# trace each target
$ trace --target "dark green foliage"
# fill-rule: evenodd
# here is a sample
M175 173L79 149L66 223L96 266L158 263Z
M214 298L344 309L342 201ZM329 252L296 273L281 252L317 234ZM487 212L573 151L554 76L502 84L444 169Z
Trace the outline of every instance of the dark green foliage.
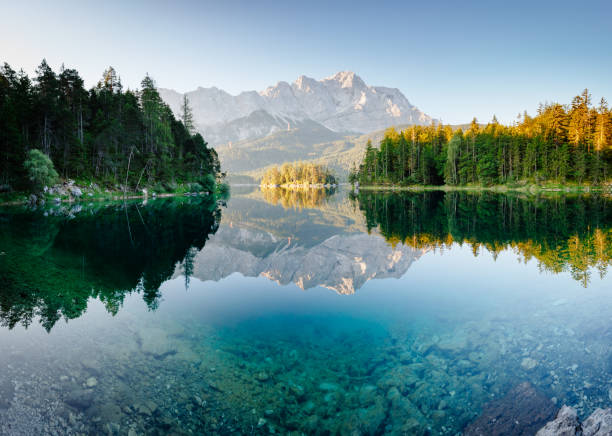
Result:
M6 64L0 69L0 185L16 190L27 189L30 184L24 165L28 152L36 148L49 157L60 176L88 182L94 181L112 188L124 187L134 190L160 183L168 185L196 181L210 173L215 180L220 172L220 164L216 153L199 134L192 135L190 127L175 118L168 106L161 99L153 81L148 75L143 79L141 91L124 90L115 70L111 67L105 71L99 83L89 91L85 90L83 81L76 70L63 68L56 74L43 59L32 82L24 72L17 73Z
M216 232L222 215L215 195L192 198L157 199L145 205L134 203L106 204L78 213L72 218L68 212L58 214L58 209L31 211L21 207L0 209L0 244L4 253L0 258L0 276L3 280L0 295L0 326L13 327L19 323L27 326L38 316L45 329L50 330L59 319L72 319L78 317L86 310L89 298L99 298L112 314L118 311L126 295L135 292L140 293L148 306L153 309L159 304L159 286L174 275L176 263L192 259L193 253L202 249L209 235Z
M512 126L501 126L495 117L490 123L483 127L474 119L467 130L453 130L450 126L432 125L427 127L413 126L399 133L393 129L388 129L377 150L368 142L363 159L357 170L353 171L352 180L358 179L361 184L428 185L459 185L476 184L484 186L522 182L537 183L547 182L600 184L608 181L612 167L612 114L603 98L597 109L590 106L590 96L586 90L581 95L576 97L570 106L563 106L555 103L540 107L537 116L533 118L524 113L520 122Z

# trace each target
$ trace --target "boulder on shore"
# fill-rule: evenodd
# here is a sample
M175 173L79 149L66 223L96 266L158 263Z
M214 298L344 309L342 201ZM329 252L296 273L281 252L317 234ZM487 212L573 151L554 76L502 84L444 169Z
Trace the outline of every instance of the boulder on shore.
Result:
M576 410L568 406L564 405L558 412L555 419L549 422L541 429L537 432L536 436L575 436L580 427Z
M597 408L581 425L578 419L576 410L571 407L564 405L557 414L555 419L549 422L537 432L536 436L612 436L612 408L604 409Z

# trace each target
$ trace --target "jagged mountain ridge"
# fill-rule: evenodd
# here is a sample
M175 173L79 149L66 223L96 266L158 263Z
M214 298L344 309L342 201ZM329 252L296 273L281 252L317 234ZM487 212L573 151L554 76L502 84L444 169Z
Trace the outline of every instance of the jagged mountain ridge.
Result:
M291 84L282 81L260 92L247 91L234 96L218 88L200 88L186 93L192 107L196 126L210 144L214 146L263 137L282 130L311 128L314 124L341 134L356 133L365 133L400 124L429 124L433 119L418 109L396 88L369 86L354 72L343 71L319 81L302 75ZM160 88L160 94L175 114L179 114L183 95L173 90Z
M384 278L398 278L405 274L414 261L418 260L424 252L401 244L392 247L381 237L360 233L335 235L312 247L292 243L290 239L280 240L270 233L256 228L224 226L207 243L204 249L195 256L193 267L193 276L203 281L211 280L218 281L236 272L248 277L263 276L280 284L285 285L292 282L303 290L320 286L345 295L353 294L369 280ZM182 273L180 268L174 275Z

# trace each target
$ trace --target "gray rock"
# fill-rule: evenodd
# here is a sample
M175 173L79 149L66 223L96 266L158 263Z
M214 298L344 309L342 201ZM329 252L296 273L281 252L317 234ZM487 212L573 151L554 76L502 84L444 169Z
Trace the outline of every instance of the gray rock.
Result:
M76 186L70 186L69 190L70 190L71 195L75 197L79 197L82 196L82 192L81 189Z
M578 421L576 410L570 407L564 405L558 413L555 419L549 422L541 429L537 432L536 436L612 436L612 408L604 409L597 408L581 425Z
M604 409L597 408L583 423L582 426L583 436L612 436L612 408Z
M549 422L541 429L537 432L536 436L575 436L580 427L577 416L576 410L568 406L564 405L558 412L554 420Z
M153 356L157 358L162 358L177 353L177 344L169 338L167 332L160 328L144 328L139 331L139 340L142 352Z
M92 404L94 399L94 395L93 390L89 389L77 389L68 393L64 401L71 406L83 411L89 408Z
M538 365L538 361L532 358L528 357L525 358L521 360L521 367L526 370L529 371L533 369Z

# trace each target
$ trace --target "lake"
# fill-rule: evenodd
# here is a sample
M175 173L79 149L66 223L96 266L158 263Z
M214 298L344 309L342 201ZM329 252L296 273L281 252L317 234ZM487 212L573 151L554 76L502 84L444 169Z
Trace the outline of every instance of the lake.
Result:
M459 434L491 410L517 407L516 392L527 392L531 401L516 413L542 412L530 422L516 422L515 433L541 427L562 404L574 406L582 418L612 402L612 278L605 273L612 261L612 198L598 195L541 195L452 192L351 193L347 190L304 192L235 187L227 201L206 197L182 197L110 203L72 203L33 209L19 206L0 209L0 434L107 434L111 435L174 434Z

